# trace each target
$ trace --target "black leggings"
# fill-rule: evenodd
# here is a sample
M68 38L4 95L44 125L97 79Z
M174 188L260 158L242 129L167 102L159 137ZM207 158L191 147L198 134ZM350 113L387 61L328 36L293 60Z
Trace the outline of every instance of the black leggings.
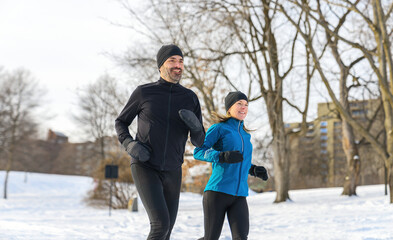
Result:
M210 191L206 191L203 195L204 224L205 234L203 240L218 240L220 236L225 218L226 213L230 227L233 240L245 240L248 238L249 228L249 216L248 205L246 199L246 197L234 196L219 192Z
M139 195L148 215L150 222L150 231L147 240L169 240L172 229L175 223L178 209L181 183L182 175L182 171L181 167L172 171L160 171L150 168L134 162L131 166L131 173Z

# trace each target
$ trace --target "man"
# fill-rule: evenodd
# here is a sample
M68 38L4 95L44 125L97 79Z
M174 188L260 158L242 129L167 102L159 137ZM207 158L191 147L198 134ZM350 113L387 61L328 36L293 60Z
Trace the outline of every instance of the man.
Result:
M133 179L142 202L148 214L150 222L150 232L147 239L157 239L168 240L176 219L178 208L182 174L181 168L187 137L190 130L191 142L196 146L202 146L205 135L199 101L195 93L179 84L184 69L182 52L177 45L163 45L157 54L157 63L161 78L156 82L138 86L131 95L129 100L115 122L115 127L119 140L131 157L131 171ZM131 137L128 127L137 115L138 117L138 127L135 140Z

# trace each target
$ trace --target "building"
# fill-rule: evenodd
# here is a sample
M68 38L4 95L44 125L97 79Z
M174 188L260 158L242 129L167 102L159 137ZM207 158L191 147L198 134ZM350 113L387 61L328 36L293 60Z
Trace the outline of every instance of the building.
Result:
M68 141L68 137L64 134L60 132L52 131L50 128L48 131L47 137L47 141L53 143L59 143L57 144L67 143Z
M292 158L290 169L291 173L290 186L291 189L318 187L329 187L342 186L343 184L346 172L346 157L343 150L342 143L342 122L334 104L330 103L318 103L318 117L312 122L308 123L308 129L305 135L294 135L290 137L290 149ZM379 100L367 100L363 101L356 101L350 102L350 106L352 117L358 121L362 126L368 129L380 142L384 141L383 113ZM384 175L384 164L367 141L355 132L356 143L358 147L360 160L361 164L360 185L383 183ZM300 123L288 123L285 128L290 132L294 132L298 131Z
M14 159L11 170L16 171L36 172L57 174L78 175L92 176L102 162L104 158L110 157L109 154L117 155L117 153L126 154L119 143L116 136L103 138L94 142L88 141L80 143L72 143L68 142L68 137L61 133L49 130L46 140L24 138L22 144L18 144L15 150ZM5 153L0 153L0 170L6 168L6 158L1 155ZM108 155L103 154L103 151L108 154ZM102 146L105 146L102 152Z

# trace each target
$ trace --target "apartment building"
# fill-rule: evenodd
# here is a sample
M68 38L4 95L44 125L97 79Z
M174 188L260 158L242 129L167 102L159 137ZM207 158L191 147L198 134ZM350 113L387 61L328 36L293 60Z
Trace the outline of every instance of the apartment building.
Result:
M290 148L292 159L291 158L290 169L291 174L290 185L291 189L322 187L329 187L342 186L346 175L346 159L342 145L342 122L340 116L333 103L318 103L318 114L316 119L308 124L307 132L303 135L298 135L294 134L290 135ZM383 125L383 112L379 100L367 100L363 101L353 101L349 103L352 117L358 121L364 128L368 129L380 142L384 142L385 136ZM355 130L355 139L359 152L359 157L361 164L361 173L359 181L360 185L383 183L384 175L384 166L383 162L375 152L370 144L359 134ZM288 132L294 132L299 131L300 123L289 123L285 125Z

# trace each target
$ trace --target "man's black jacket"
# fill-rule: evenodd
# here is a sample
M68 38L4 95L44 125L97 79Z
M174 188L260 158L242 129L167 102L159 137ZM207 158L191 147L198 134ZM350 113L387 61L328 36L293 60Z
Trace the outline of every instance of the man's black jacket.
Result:
M184 87L179 84L174 84L166 81L161 78L157 82L141 85L137 87L130 97L125 107L115 121L115 126L119 141L122 143L126 138L131 137L129 131L128 127L138 115L138 127L136 137L137 140L151 147L152 151L150 160L142 163L159 170L172 170L181 166L183 162L184 152L189 130L180 117L178 113L180 109L186 109L193 111L202 124L202 118L200 104L196 94L191 90ZM204 132L198 137L204 139ZM132 159L132 163L138 160Z

